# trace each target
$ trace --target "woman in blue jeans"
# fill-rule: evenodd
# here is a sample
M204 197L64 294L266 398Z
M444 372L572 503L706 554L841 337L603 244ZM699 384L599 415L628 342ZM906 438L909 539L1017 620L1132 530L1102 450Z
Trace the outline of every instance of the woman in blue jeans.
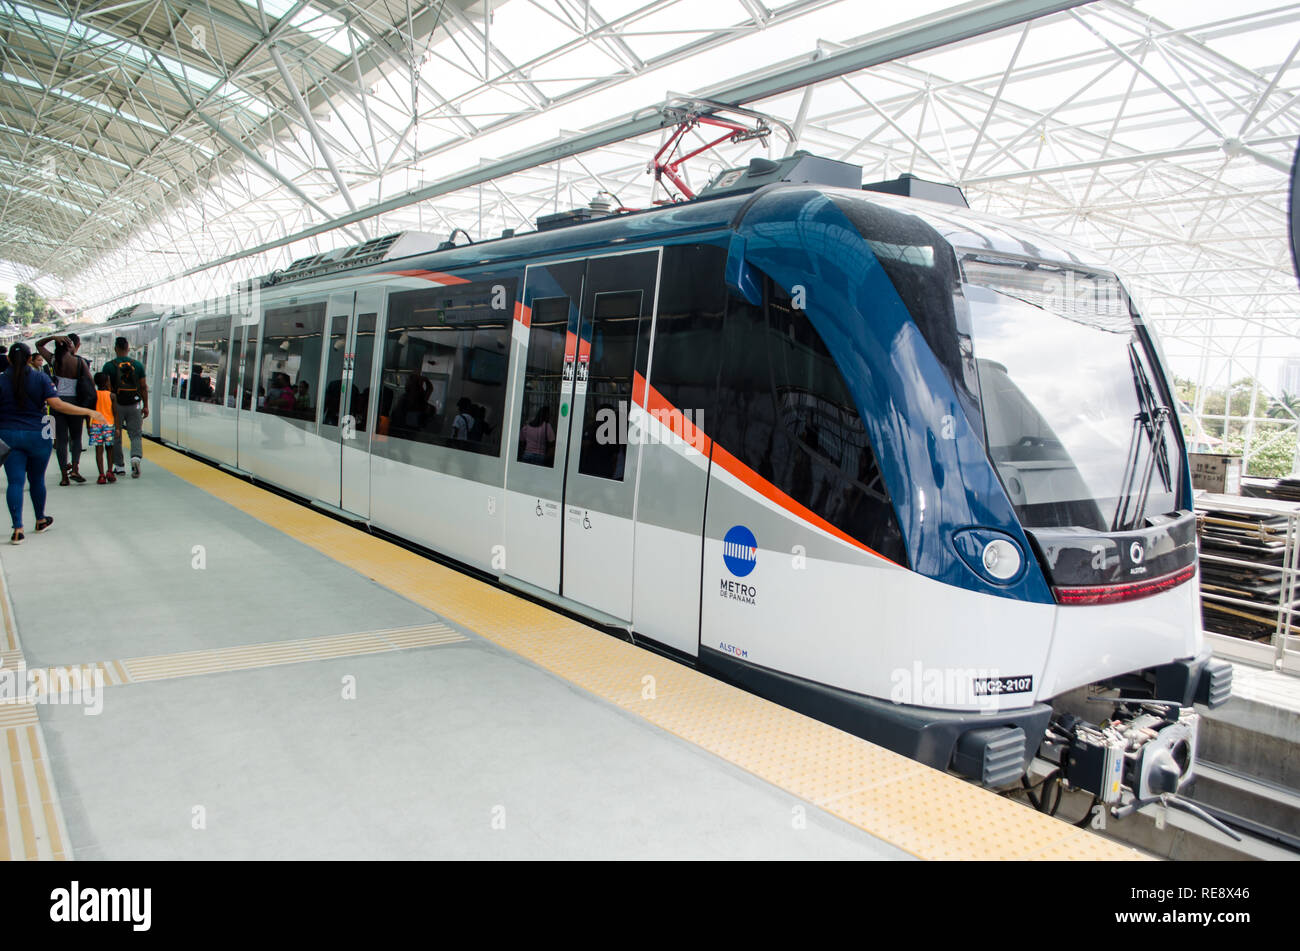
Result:
M57 412L88 417L103 424L105 418L95 410L80 407L60 399L50 377L30 367L31 352L25 343L17 342L8 351L9 368L0 373L0 437L9 448L4 465L8 481L7 500L13 527L11 545L24 541L22 489L25 481L28 485L36 516L35 531L39 533L49 529L54 521L44 513L46 497L44 475L53 447L53 424L46 422L45 405Z

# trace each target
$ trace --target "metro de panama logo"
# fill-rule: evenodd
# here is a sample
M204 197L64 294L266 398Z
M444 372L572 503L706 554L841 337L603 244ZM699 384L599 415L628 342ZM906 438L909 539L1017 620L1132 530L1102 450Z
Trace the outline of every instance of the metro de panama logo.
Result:
M757 553L757 542L753 533L744 525L735 525L727 532L724 538L723 560L728 570L736 577L744 577L750 574L756 565Z

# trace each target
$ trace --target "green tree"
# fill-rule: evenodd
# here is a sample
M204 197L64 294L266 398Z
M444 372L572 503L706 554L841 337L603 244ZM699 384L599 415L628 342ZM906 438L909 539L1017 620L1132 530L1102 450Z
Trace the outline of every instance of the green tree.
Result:
M18 283L15 287L15 295L14 314L18 323L25 325L42 322L47 318L48 306L47 301L37 293L35 289L29 285Z
M1280 399L1270 399L1266 414L1270 417L1288 419L1294 417L1300 417L1300 394L1283 393Z
M14 315L14 310L13 305L9 300L7 294L0 292L0 323L6 324L12 322Z
M1294 430L1289 431L1269 430L1264 427L1268 424L1260 424L1253 437L1251 458L1245 462L1245 475L1262 478L1277 478L1291 474L1296 446L1296 434ZM1233 454L1242 454L1244 447L1244 434L1234 433L1227 441L1222 451Z

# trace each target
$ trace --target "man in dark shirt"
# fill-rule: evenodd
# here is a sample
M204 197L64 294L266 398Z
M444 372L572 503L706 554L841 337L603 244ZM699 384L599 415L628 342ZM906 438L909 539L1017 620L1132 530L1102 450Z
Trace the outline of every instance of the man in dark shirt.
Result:
M149 416L146 374L143 364L129 356L129 343L125 337L120 336L115 339L115 356L104 365L103 370L110 377L110 388L116 397L115 430L112 466L116 474L125 474L122 436L124 428L131 439L132 478L139 478L143 451L142 422Z

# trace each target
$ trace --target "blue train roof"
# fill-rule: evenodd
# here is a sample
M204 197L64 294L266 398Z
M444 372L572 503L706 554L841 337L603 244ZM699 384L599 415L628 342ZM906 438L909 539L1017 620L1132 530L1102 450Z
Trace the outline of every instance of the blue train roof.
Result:
M900 214L916 216L937 230L954 248L985 251L1074 265L1097 271L1110 271L1100 255L1070 241L1027 225L943 203L862 190L808 184L776 183L754 190L605 217L564 227L474 243L438 251L427 251L350 266L345 261L349 248L319 256L323 259L335 259L340 264L320 274L305 268L301 278L282 271L251 282L266 289L309 286L315 280L345 276L365 276L400 270L455 272L536 259L580 255L589 251L658 242L671 243L732 228L747 205L757 198L776 189L805 191L810 197L827 193L845 195ZM202 304L196 303L178 310L189 310ZM424 235L430 245L437 239Z
M759 194L776 189L802 189L812 194L839 193L897 213L916 216L933 227L957 249L976 250L1074 265L1096 271L1111 270L1099 254L1081 245L1026 224L933 201L858 190L815 185L782 183L765 186L757 191L699 200L603 218L558 229L493 240L399 260L404 264L417 264L429 270L444 271L487 266L512 260L586 251L595 248L655 241L674 241L694 234L730 228L746 205ZM355 273L374 273L393 270L395 262L388 261Z
M746 194L677 204L611 216L562 228L479 242L441 251L391 259L346 272L358 276L408 268L446 272L504 264L517 260L579 253L600 247L616 247L622 244L634 245L649 241L671 241L691 235L718 231L727 228L750 195ZM280 282L264 286L283 286Z

